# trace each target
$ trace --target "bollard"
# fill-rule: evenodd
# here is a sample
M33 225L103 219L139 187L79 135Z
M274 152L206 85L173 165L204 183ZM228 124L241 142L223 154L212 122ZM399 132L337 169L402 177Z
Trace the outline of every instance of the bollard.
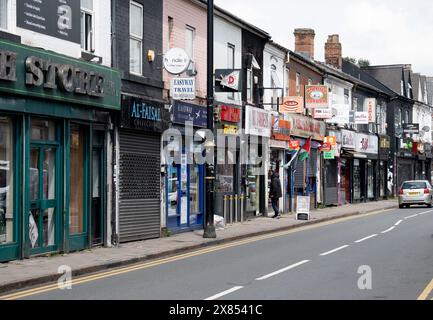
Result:
M224 195L223 204L223 211L224 221L224 225L226 225L227 221L227 197L228 196Z
M235 198L235 221L237 224L238 220L238 196L236 193Z
M244 206L244 194L241 194L241 202L240 200L241 208L241 223L245 222L244 221L244 214L243 210Z
M230 198L230 219L232 225L234 223L233 214L233 195L231 195Z

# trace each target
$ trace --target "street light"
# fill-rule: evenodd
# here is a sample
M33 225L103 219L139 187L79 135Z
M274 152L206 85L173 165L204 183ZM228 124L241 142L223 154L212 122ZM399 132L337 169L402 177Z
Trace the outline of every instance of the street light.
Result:
M207 26L208 30L207 39L207 129L213 132L214 128L213 110L214 108L214 86L213 82L214 50L214 0L208 0L207 5ZM216 233L214 223L214 212L215 190L214 186L215 178L215 167L216 163L215 158L216 154L214 152L214 159L213 163L206 162L206 174L205 181L206 185L205 218L205 225L203 237L206 238L216 238ZM215 145L213 141L206 141L209 147L215 148Z

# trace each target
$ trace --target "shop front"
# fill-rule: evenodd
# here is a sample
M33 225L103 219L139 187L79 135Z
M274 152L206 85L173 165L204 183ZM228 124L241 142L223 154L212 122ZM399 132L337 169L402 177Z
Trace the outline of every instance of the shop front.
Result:
M107 220L107 171L106 159L111 152L110 136L111 112L120 109L120 76L118 72L105 67L88 63L50 52L0 40L0 191L0 262L49 253L75 251L107 243L107 230L110 224Z
M298 142L301 147L307 142L307 139L311 137L311 152L309 157L304 161L294 161L292 166L287 174L290 174L289 183L290 196L292 205L290 211L296 210L296 202L297 196L310 196L311 208L315 208L321 200L322 180L320 174L322 166L319 148L324 140L326 132L326 123L305 116L294 114L288 114L287 116L290 123L292 141ZM293 150L288 153L288 162L294 154Z
M379 195L378 195L380 199L387 199L393 193L389 194L391 190L388 190L388 183L389 175L388 170L390 163L390 159L391 141L389 136L383 135L379 135L379 169L378 173L379 187Z
M360 189L359 178L360 173L359 170L359 161L360 160L356 161L357 165L355 170L354 163L354 154L356 147L356 132L348 130L341 130L342 140L342 148L340 160L341 162L340 175L341 179L340 186L341 203L346 204L353 203L354 199L354 195L356 194L359 200ZM354 175L356 175L356 179L354 184Z
M176 160L170 163L165 162L166 168L166 175L164 192L166 228L172 233L176 233L200 229L203 228L204 221L205 177L205 165L194 159L194 154L201 150L202 141L197 141L197 132L207 127L207 109L201 106L181 101L175 101L171 107L171 121L172 125L171 129L178 133L179 143L177 151L178 155L172 159ZM191 126L187 125L188 122Z
M218 147L215 185L216 193L215 214L225 217L227 223L232 223L241 222L241 208L240 203L242 196L240 189L240 143L242 111L240 107L217 102L216 105L219 119L216 124L216 128L218 133L217 139L217 147Z
M286 213L289 211L290 199L288 196L289 177L287 174L288 170L284 170L284 166L286 163L286 150L288 150L288 144L290 141L290 130L291 126L289 122L285 120L280 116L273 116L272 125L272 134L270 142L270 152L267 182L268 189L267 195L269 195L270 188L273 172L278 172L281 184L282 192L283 195L279 202L280 212ZM269 216L275 215L272 206L271 199L267 196L268 202L267 211Z
M122 94L120 120L117 141L118 164L116 202L118 215L119 235L119 242L125 242L156 238L160 237L161 227L161 212L160 208L161 190L161 134L168 128L169 120L169 114L162 102L153 101L145 97Z
M340 157L341 151L342 135L341 131L329 130L328 137L333 137L335 140L333 146L325 137L325 143L329 146L329 151L323 151L324 165L324 193L325 205L329 206L332 205L340 205L342 201L342 195L344 200L344 193L340 193L341 179L341 168L342 162ZM344 161L343 166L347 165Z
M242 164L242 192L244 196L245 219L263 215L267 212L266 197L266 183L265 179L267 172L266 167L269 162L269 143L271 135L272 119L271 115L268 111L247 105L245 108L245 135L242 142L241 155L243 159Z
M404 181L412 180L416 179L415 178L416 152L414 155L413 148L413 143L411 139L404 140L400 140L399 150L397 154L397 189L398 191Z
M428 177L429 165L427 159L426 153L425 144L420 142L414 142L413 150L417 155L417 160L415 164L415 180L429 180Z

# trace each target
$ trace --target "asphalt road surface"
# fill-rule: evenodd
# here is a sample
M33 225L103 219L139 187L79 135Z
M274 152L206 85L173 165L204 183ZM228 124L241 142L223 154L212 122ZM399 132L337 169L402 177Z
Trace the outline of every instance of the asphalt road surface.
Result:
M70 290L37 290L16 297L23 299L81 299L198 300L268 300L317 299L321 300L336 299L340 300L357 299L418 299L421 295L425 300L433 298L428 286L433 278L433 209L417 208L390 211L313 226L278 234L202 250L172 258L120 269L83 278L72 279L76 282Z

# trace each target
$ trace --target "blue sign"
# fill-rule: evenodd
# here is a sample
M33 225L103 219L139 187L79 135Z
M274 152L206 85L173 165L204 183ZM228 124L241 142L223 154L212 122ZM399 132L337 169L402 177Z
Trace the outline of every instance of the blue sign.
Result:
M179 101L175 101L173 105L171 106L172 122L178 124L185 125L186 122L193 122L194 127L198 127L207 128L207 108L202 106L192 104Z

